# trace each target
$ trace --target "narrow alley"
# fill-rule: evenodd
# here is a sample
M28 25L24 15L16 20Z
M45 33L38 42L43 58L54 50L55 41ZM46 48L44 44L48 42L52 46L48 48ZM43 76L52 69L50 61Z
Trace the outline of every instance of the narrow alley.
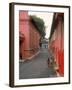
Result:
M50 56L50 54L47 48L41 48L40 51L40 53L30 61L24 62L20 62L19 65L19 72L20 76L19 74L19 79L25 79L38 78L45 78L52 77L56 77L56 74L53 68L52 67L48 67L48 62L47 61Z

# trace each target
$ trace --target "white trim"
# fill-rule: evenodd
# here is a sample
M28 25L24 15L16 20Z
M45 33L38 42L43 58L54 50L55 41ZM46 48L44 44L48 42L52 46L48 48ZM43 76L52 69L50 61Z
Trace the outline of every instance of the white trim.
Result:
M14 44L15 48L14 49L15 54L14 57L15 55L14 60L14 78L15 76L14 81L14 85L22 85L37 84L46 84L50 83L48 84L53 83L63 83L61 82L65 83L63 82L68 82L68 74L69 70L68 72L69 68L68 67L69 63L68 58L69 60L68 52L69 54L68 50L69 44L68 45L69 41L68 43L69 39L69 32L68 34L69 30L69 24L68 23L69 21L68 16L69 18L68 11L69 13L68 9L69 10L68 8L64 8L50 7L46 7L32 6L27 6L15 5L14 10L15 23L14 21L15 25L14 30L14 38L15 36ZM54 12L59 12L64 13L64 77L60 77L54 78L56 77L52 78L43 78L39 79L41 78L37 79L21 79L20 81L19 76L19 42L18 44L19 38L19 10L35 10L33 11L38 10L39 11Z

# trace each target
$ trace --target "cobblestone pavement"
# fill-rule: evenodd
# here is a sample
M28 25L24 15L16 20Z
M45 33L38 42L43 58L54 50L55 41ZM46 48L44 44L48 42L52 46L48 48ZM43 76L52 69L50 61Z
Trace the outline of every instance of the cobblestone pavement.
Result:
M50 52L49 54L47 47L46 49L44 48L42 49L41 49L39 54L34 58L30 61L26 62L20 62L19 65L19 78L22 79L27 79L31 78L29 79L34 78L45 78L52 77L56 77L56 74L53 68L49 67L48 68L48 64L47 61L49 56L50 58Z

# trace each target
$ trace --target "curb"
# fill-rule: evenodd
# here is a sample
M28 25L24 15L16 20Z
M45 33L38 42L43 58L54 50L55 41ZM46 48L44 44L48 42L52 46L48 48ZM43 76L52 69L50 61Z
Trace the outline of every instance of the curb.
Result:
M41 52L39 50L37 53L30 57L26 59L20 60L18 61L21 62L27 62L34 58L36 56Z

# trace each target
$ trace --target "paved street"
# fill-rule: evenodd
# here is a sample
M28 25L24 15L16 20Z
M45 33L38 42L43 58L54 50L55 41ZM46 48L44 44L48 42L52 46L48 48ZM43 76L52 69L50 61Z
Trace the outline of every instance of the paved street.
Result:
M19 78L22 79L36 78L41 78L54 77L56 76L56 74L53 68L49 67L48 68L48 64L47 61L49 56L50 58L50 52L49 54L48 49L43 48L39 51L41 52L34 58L30 61L26 62L20 62L19 67Z

